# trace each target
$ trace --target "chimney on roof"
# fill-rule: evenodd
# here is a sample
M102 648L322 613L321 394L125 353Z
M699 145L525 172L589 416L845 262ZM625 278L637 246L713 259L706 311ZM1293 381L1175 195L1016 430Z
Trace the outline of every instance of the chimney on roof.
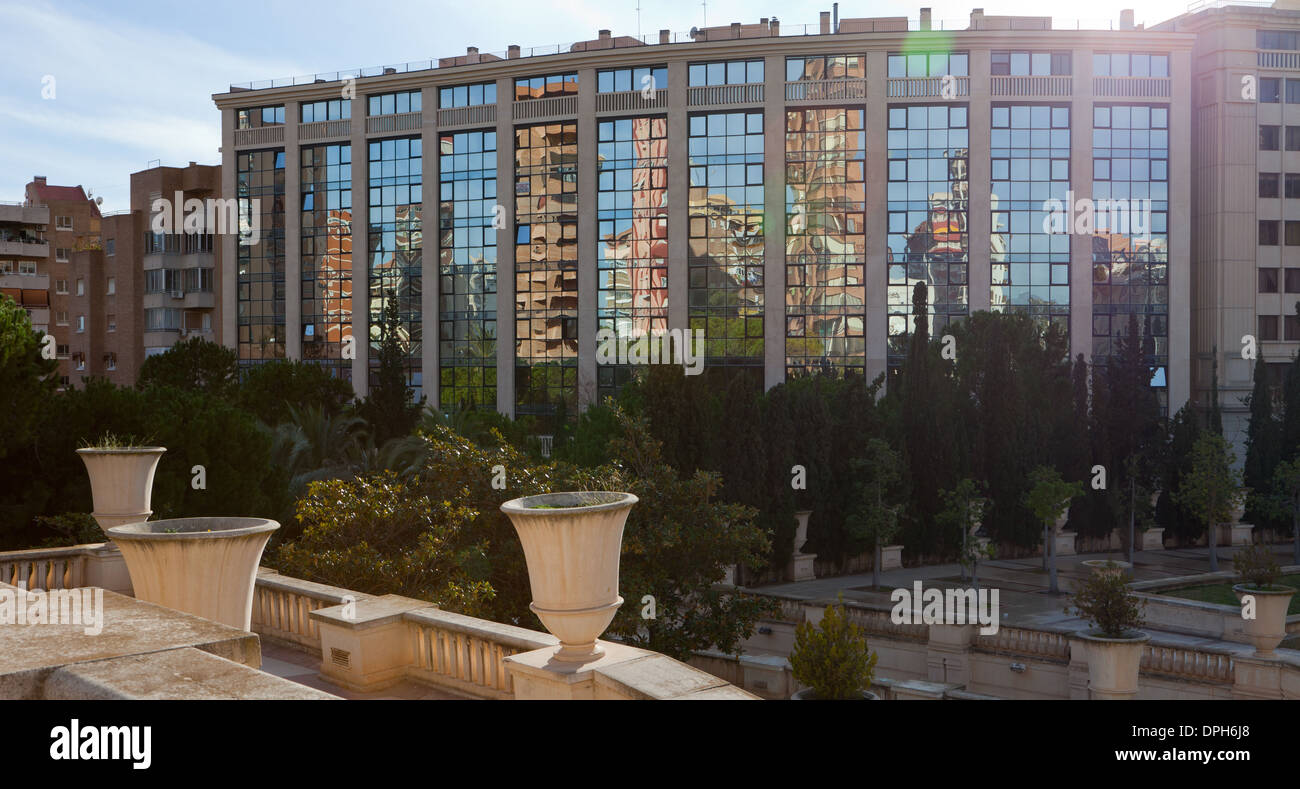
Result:
M603 29L598 31L598 38L600 42L604 43L608 43L611 38L611 31L608 29Z
M1130 30L1134 29L1134 9L1123 9L1120 13L1120 30Z
M819 14L819 30L820 34L829 34L831 21L830 18L830 12L824 11Z
M919 29L923 31L927 31L931 30L932 20L932 11L930 7L924 7L920 9L920 18Z
M659 32L659 44L666 44L670 43L671 34L670 30L666 29L661 29Z
M832 32L838 33L839 23L838 2L833 3L832 22Z
M982 29L982 23L984 15L984 10L981 8L976 8L971 11L970 18L970 30L977 30Z
M737 38L737 39L742 37L741 30L741 23L735 22L730 25L731 38Z
M770 24L770 31L771 36L776 37L780 35L780 24L778 18L772 17Z
M46 176L34 176L33 181L37 184L42 185L46 185L47 181Z
M507 52L508 56L508 59L515 59L520 57L520 45L509 45Z

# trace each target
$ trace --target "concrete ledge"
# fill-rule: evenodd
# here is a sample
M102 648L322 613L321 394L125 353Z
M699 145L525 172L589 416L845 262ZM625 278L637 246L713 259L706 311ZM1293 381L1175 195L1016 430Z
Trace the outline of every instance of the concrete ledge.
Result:
M230 700L235 699L318 700L339 698L332 695L213 655L191 647L140 654L66 666L55 670L44 682L41 698L66 700L124 699Z
M39 698L40 688L48 676L58 669L76 664L134 655L140 655L185 647L192 647L256 670L261 664L261 649L257 635L195 616L100 589L82 589L77 591L102 594L102 631L95 635L87 634L82 624L54 624L0 625L0 699Z
M603 640L598 642L606 650L599 658L585 663L563 663L552 659L555 649L550 647L507 657L505 662L514 684L515 698L523 700L627 699L732 698L753 700L759 697L728 684L724 680L661 654Z
M318 624L321 641L321 678L353 691L366 692L381 690L401 682L414 661L413 645L404 615L415 610L433 608L429 602L395 595L386 595L313 611L309 615Z

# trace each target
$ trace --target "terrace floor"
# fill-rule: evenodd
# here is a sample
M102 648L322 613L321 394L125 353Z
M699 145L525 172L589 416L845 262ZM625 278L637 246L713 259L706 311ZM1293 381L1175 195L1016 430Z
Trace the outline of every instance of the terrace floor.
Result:
M327 682L319 677L320 657L264 638L261 643L262 660L261 671L350 700L455 700L468 698L441 689L406 681L382 690L373 692L355 692Z

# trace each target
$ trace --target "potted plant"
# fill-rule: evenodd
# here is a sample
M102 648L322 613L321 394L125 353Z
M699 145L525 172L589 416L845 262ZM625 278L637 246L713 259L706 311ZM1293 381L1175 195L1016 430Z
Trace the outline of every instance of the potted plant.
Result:
M1073 612L1093 625L1093 629L1075 633L1071 644L1079 647L1086 657L1088 667L1090 697L1094 699L1131 699L1137 694L1139 669L1144 647L1151 637L1138 629L1144 622L1143 603L1129 593L1126 581L1121 572L1092 572L1081 584L1075 594Z
M869 650L864 632L855 624L849 621L841 599L840 605L827 606L819 625L806 621L797 626L792 653L789 658L795 681L807 687L791 696L796 700L878 700L878 696L869 690L878 656Z
M568 662L585 662L599 657L604 651L596 642L625 600L618 594L620 550L624 528L629 511L639 498L629 493L606 491L582 491L544 494L513 499L501 505L501 510L509 517L521 541L526 560L533 599L529 606L546 628L562 642L553 659Z
M91 484L94 511L92 515L104 531L119 525L147 520L152 515L151 494L156 469L165 447L138 445L129 438L106 433L94 442L88 443L77 451L87 470Z
M1233 586L1233 591L1242 602L1243 630L1256 649L1256 656L1271 657L1275 648L1286 636L1286 618L1291 598L1297 592L1294 588L1276 583L1281 571L1274 555L1264 546L1253 542L1250 546L1237 552L1232 562L1242 582Z
M162 605L245 630L250 630L254 585L263 550L272 533L281 526L276 521L257 518L216 517L197 517L125 524L108 529L109 535L121 550L129 571L137 599Z

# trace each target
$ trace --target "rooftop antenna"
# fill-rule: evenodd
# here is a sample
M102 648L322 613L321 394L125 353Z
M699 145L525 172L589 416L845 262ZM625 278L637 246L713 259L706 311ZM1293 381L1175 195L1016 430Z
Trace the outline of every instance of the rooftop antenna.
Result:
M641 5L640 0L637 0L636 10L637 14L637 36L639 40L641 37Z
M702 0L701 4L703 8L703 27L707 27L707 0Z

